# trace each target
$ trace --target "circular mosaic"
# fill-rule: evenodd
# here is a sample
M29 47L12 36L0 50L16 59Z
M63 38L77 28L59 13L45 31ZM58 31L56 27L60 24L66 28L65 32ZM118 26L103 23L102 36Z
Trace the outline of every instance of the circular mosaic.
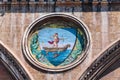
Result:
M31 24L29 26L26 30L23 38L22 47L23 52L28 61L38 68L41 69L48 71L56 71L54 72L64 71L72 68L76 66L84 60L88 52L88 51L90 44L90 38L87 30L85 25L79 20L73 16L66 14L49 14L39 18L36 20Z

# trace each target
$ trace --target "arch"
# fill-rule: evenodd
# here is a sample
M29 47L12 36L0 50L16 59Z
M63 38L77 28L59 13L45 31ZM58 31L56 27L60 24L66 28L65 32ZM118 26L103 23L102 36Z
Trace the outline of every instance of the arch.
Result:
M13 78L14 76L15 80L31 80L30 76L28 74L25 70L20 63L15 57L12 53L13 52L9 51L9 50L1 41L0 44L0 60L7 69L12 75Z
M116 61L105 70L98 78L98 80L108 80L106 79L110 80L108 79L115 80L119 80L119 78L120 72L119 74L120 66L120 59ZM114 76L114 74L115 74L115 75ZM112 75L112 76L111 77L111 75Z
M99 80L100 76L104 73L104 71L108 68L118 60L120 59L120 51L119 53L120 49L120 40L118 40L114 43L108 48L104 51L103 51L101 55L97 58L96 59L87 69L80 77L79 80Z

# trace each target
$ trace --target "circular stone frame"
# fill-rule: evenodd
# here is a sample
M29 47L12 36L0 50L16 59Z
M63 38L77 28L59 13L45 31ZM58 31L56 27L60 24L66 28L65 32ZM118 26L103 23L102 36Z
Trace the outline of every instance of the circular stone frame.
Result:
M27 28L23 36L22 43L21 45L23 53L25 57L32 65L33 67L34 65L37 69L41 69L45 71L54 72L59 72L66 71L75 67L81 63L86 57L88 53L90 46L90 35L86 25L80 20L78 19L74 16L69 14L57 13L50 13L52 14L48 14L41 17L32 22ZM82 53L81 53L79 58L78 58L73 62L71 64L58 68L60 67L56 68L52 68L45 66L41 65L41 63L37 61L32 57L31 52L28 45L29 40L28 42L30 35L31 37L31 34L37 30L39 26L40 25L46 22L47 21L48 21L52 18L54 17L55 18L62 18L64 20L69 20L77 24L78 25L80 26L76 27L82 29L82 30L85 34L86 40L85 49L83 49Z

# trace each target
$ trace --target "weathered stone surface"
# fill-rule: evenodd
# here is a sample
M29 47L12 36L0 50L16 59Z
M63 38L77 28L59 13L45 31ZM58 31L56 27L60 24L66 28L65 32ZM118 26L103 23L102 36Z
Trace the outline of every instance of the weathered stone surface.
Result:
M61 12L71 14L77 17L80 19L87 25L91 35L91 48L87 57L82 63L73 69L69 71L61 73L45 73L40 70L37 70L33 68L27 62L23 56L21 49L21 43L22 37L26 28L28 27L30 23L36 19L44 14L49 14L47 13L52 12L50 10L42 5L43 8L39 7L33 8L32 12L27 12L27 7L21 6L21 8L20 10L16 10L15 7L11 7L11 8L9 11L7 10L4 15L5 16L0 16L0 42L1 40L4 44L8 45L9 48L15 52L14 54L18 56L18 57L22 62L31 75L33 76L34 80L78 80L78 79L82 73L86 70L95 58L97 58L101 51L103 50L117 39L119 39L120 35L120 14L119 9L115 6L111 7L113 11L109 12L108 10L104 10L104 5L102 8L103 11L97 12L96 11L99 7L96 8L92 10L88 10L88 12L82 12L82 9L77 11L77 10L72 14L72 12L70 11L72 8L68 6L66 9L63 5L63 8ZM104 78L100 79L103 80L118 80L120 79L119 75L120 70L118 69L108 75ZM119 5L118 7L120 7ZM107 8L106 6L105 8ZM4 8L3 9L4 11Z

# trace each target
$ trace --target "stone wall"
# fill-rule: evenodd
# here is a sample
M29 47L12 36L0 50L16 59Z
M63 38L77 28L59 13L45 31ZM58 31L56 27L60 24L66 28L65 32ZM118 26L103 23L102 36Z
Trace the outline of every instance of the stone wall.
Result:
M42 15L47 14L53 12L53 8L45 5L37 6L38 7L32 6L31 7L29 6L27 7L26 5L24 6L8 5L6 5L11 7L7 7L4 5L1 6L0 26L0 41L1 41L5 44L12 50L14 55L18 56L18 57L24 65L27 70L28 68L29 74L31 74L32 75L34 80L78 80L78 79L80 76L89 66L101 53L100 52L106 49L107 46L112 43L117 39L119 39L120 35L120 15L119 8L120 8L119 4L107 5L109 4L99 4L101 5L94 4L94 6L88 5L86 5L82 7L82 5L76 6L58 6L55 11L59 12L66 13L73 15L82 20L88 27L89 31L91 35L91 47L88 55L86 59L79 65L73 69L65 72L60 73L56 73L42 72L41 70L37 70L28 64L24 57L22 53L21 46L21 41L25 30L31 22L38 18ZM105 80L111 80L108 78L113 77L114 77L114 80L116 80L120 78L118 76L119 68L118 71L113 72L113 75L107 75L111 77L106 77L102 79Z

